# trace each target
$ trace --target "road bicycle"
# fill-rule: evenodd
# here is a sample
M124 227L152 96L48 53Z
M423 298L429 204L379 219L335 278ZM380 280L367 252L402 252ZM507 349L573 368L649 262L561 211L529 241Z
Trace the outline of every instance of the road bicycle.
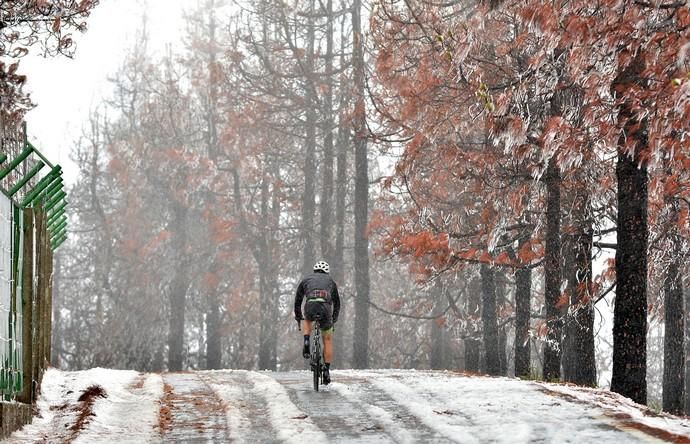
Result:
M310 368L313 374L313 387L315 391L319 392L319 384L324 384L324 374L325 364L322 349L321 332L320 317L316 317L312 322L312 331L310 337L310 357L309 362ZM300 331L301 329L301 323L300 325Z

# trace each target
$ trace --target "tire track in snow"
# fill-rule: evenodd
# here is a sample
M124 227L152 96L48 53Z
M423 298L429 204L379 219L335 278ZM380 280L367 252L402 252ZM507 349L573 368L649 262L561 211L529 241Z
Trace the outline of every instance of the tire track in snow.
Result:
M321 392L315 392L312 387L311 372L274 373L269 374L285 387L293 403L303 410L325 434L329 442L337 443L342 442L374 443L397 442L403 443L414 442L447 442L440 435L436 435L413 417L405 409L399 408L393 400L382 392L373 390L365 379L360 377L351 377L348 373L336 371L332 372L333 382L330 386L322 386ZM420 426L420 430L412 431L408 427Z
M307 371L276 373L270 375L284 387L293 403L306 413L321 430L324 434L327 442L332 443L356 442L361 443L373 442L380 443L393 442L390 438L382 433L383 427L358 405L354 404L343 397L335 390L328 386L322 386L319 392L314 391L312 385L312 373Z
M379 374L370 374L371 385L386 393L397 403L407 409L427 427L432 429L444 436L446 440L470 444L481 443L471 431L472 421L459 412L449 410L445 403L433 402L428 398L426 394L415 391L408 385Z
M307 443L331 442L323 432L315 424L311 415L291 399L286 388L274 379L275 373L251 372L249 379L253 384L253 390L262 396L266 403L270 418L278 439L285 442L300 444Z
M222 382L219 382L208 374L200 374L200 378L206 382L206 383L224 403L227 423L228 427L228 435L231 441L236 442L249 442L245 439L252 434L252 424L248 415L252 413L251 407L248 401L239 377L235 378L225 377Z
M323 432L315 425L310 417L292 402L285 388L267 373L239 370L205 371L202 376L225 403L230 438L235 442L250 443L260 442L317 443L328 442Z
M275 435L271 424L266 414L266 406L264 400L256 395L253 391L253 384L248 380L246 371L242 370L205 371L200 377L212 388L218 397L224 401L229 437L233 442L244 443L266 442L275 441Z
M198 373L169 373L163 375L163 383L170 388L166 391L163 401L167 416L164 429L162 431L164 442L194 442L198 441L215 442L227 442L229 439L227 427L226 410L224 403L209 386L206 382L201 379Z
M421 442L430 442L437 443L450 441L423 424L420 420L383 391L374 387L369 380L348 377L338 372L334 372L334 378L340 382L334 382L332 388L351 402L360 405L370 416L378 421L383 429L395 442L403 444Z

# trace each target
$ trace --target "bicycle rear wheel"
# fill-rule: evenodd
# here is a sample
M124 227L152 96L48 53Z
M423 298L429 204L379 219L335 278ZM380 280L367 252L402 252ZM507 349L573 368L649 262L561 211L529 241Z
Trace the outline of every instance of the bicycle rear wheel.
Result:
M321 371L320 364L319 366L318 364L314 366L313 373L313 386L315 391L318 392L319 390L319 386L321 375Z
M313 336L313 342L312 347L313 352L311 365L313 374L313 386L315 391L319 392L319 385L321 377L321 350L319 337L320 335L318 333Z

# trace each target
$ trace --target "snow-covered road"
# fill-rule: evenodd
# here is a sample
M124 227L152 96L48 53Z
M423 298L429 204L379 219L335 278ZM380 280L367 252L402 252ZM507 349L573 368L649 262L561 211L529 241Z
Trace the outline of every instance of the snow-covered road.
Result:
M291 442L297 443L342 442L398 442L524 443L531 442L690 442L690 421L666 415L659 415L609 392L504 378L473 377L443 372L388 370L368 371L333 371L334 383L317 393L312 390L310 374L306 372L269 373L235 370L159 374L142 374L131 371L96 369L80 372L62 372L50 369L46 375L39 404L40 414L31 425L14 434L9 442Z

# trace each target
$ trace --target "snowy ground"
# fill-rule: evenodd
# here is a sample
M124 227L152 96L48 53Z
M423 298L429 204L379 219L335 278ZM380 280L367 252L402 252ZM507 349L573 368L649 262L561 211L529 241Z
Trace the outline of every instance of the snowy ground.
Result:
M227 370L223 371L153 374L101 369L78 372L62 372L51 369L46 373L38 415L32 424L15 433L7 442L73 442L78 443L121 442L311 442L394 442L403 443L424 442L499 443L556 442L690 442L690 421L667 415L659 415L610 392L562 385L528 382L504 378L473 377L442 372L387 370L369 371L333 371L334 383L317 393L312 390L310 373L304 372L271 373Z

